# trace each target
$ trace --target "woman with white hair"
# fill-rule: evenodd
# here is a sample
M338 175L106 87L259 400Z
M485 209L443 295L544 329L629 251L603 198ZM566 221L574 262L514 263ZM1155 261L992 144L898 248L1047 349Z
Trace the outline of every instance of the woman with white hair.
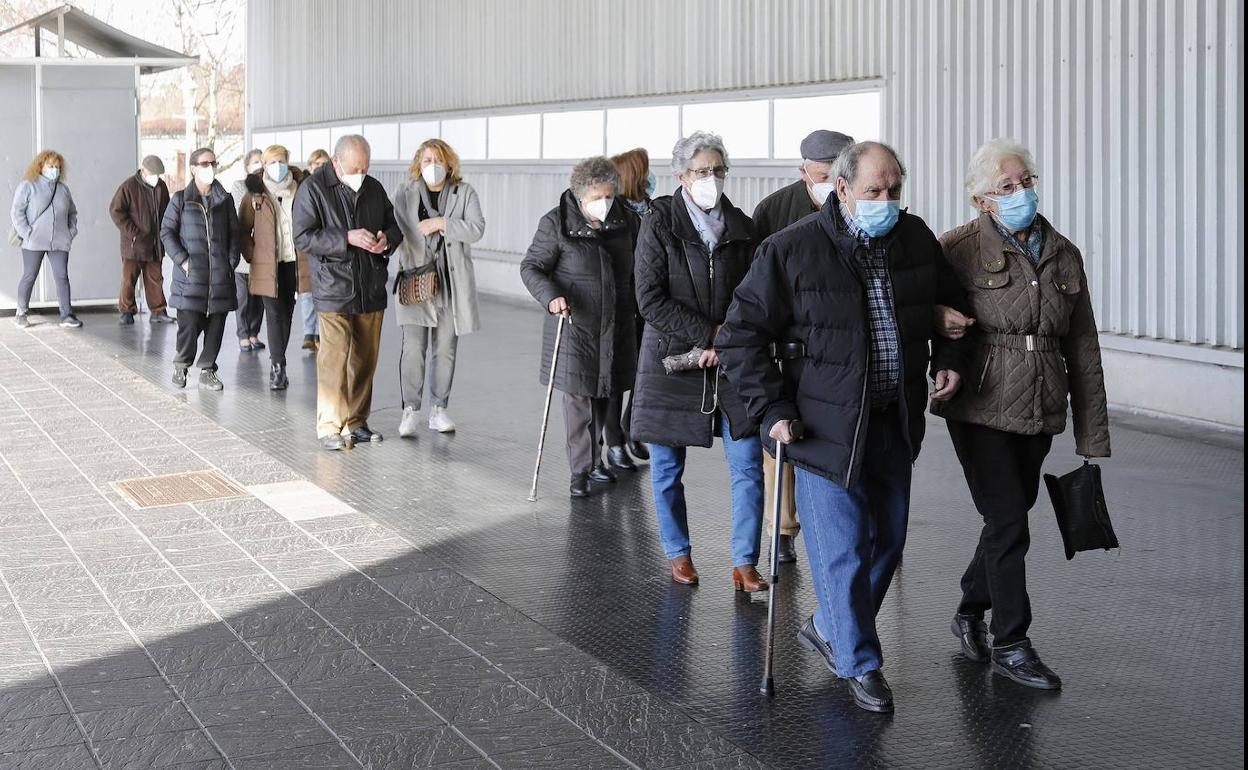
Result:
M984 521L978 546L961 582L962 598L951 626L967 659L990 663L994 672L1025 686L1060 690L1062 680L1041 661L1027 634L1032 617L1025 579L1025 556L1029 546L1028 513L1037 500L1041 468L1054 436L1065 431L1068 400L1072 410L1077 453L1086 457L1110 456L1106 395L1098 339L1081 253L1038 212L1037 176L1031 152L1013 141L993 138L975 152L968 170L965 189L978 217L941 237L946 257L966 290L972 315L964 319L937 317L944 335L955 338L969 332L975 347L970 381L949 401L933 403L932 412L945 418L974 501ZM991 610L991 648L983 618Z
M633 404L632 437L649 445L652 482L661 538L674 582L694 585L700 580L692 561L683 477L687 446L711 447L715 436L721 436L731 478L733 582L737 590L751 593L769 588L755 568L759 557L763 508L762 450L757 425L752 423L733 385L722 375L714 339L725 317L735 289L748 272L755 244L751 219L722 194L729 156L719 136L700 131L678 141L673 149L672 168L681 185L674 193L654 200L652 211L643 221L637 249L636 281L639 312L645 321Z
M571 478L569 492L572 497L587 497L590 483L612 483L617 477L603 464L599 436L611 447L624 444L617 396L632 388L637 365L637 346L635 332L636 303L633 290L633 255L639 219L618 195L619 175L609 159L599 156L580 161L572 171L569 188L563 192L558 205L542 217L532 243L521 265L521 276L528 290L547 312L542 359L542 383L547 384L558 316L566 317L553 386L564 394L563 400Z

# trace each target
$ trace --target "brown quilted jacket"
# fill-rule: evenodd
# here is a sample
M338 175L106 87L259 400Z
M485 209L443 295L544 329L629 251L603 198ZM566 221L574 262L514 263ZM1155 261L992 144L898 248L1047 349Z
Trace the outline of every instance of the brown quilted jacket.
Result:
M242 258L250 264L249 291L254 296L277 297L277 243L278 211L259 174L250 174L245 179L247 192L240 203L240 249ZM296 251L297 275L297 291L304 294L311 291L310 270L306 254ZM292 166L288 169L297 186L302 182L304 175L301 170Z
M1019 434L1061 434L1065 429L1069 396L1078 454L1102 458L1110 455L1107 403L1098 337L1080 251L1039 215L1035 222L1046 230L1039 266L1008 244L986 214L941 236L947 259L966 290L973 317L972 337L976 343L970 377L951 401L933 404L933 412L948 419L972 423Z

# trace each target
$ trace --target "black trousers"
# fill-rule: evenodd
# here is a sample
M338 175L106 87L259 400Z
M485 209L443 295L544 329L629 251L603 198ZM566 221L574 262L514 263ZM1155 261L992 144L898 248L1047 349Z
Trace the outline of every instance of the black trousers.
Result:
M606 399L601 427L598 437L599 444L614 447L624 445L628 439L627 434L624 429L623 404L624 395L620 393Z
M976 551L961 580L962 598L958 612L979 617L991 609L991 629L994 647L1003 647L1026 640L1032 616L1026 585L1025 558L1030 542L1028 515L1038 496L1042 464L1051 447L1052 436L1015 434L968 423L949 421L947 425L974 502L984 522Z
M249 273L235 272L235 278L238 309L235 311L236 323L236 333L239 340L246 340L258 336L263 318L264 307L261 297L251 295L249 289Z
M296 299L297 277L297 265L294 261L277 264L276 283L276 297L263 297L264 316L267 326L268 349L272 364L286 365L286 352L289 342Z
M217 367L216 360L221 348L227 313L213 313L209 314L191 310L177 310L177 319L176 352L173 361L176 368L188 368L195 359L199 338L202 333L204 339L203 347L196 365L202 370L216 371Z

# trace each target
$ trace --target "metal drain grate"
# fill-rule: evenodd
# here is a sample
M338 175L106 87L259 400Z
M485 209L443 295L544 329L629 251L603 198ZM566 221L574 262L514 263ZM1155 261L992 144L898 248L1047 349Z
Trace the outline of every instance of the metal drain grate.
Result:
M113 482L114 488L127 498L133 507L140 509L244 496L247 492L229 481L217 471L197 471L133 479Z

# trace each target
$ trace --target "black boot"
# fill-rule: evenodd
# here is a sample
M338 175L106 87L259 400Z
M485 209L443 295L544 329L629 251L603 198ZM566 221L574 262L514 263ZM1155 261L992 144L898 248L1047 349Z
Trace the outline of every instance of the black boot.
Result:
M288 381L285 364L275 363L271 365L270 382L270 390L285 390L288 386Z
M631 454L637 459L643 461L648 461L650 457L648 450L643 442L636 441L632 441L628 443L628 448Z
M614 470L631 471L636 471L636 466L629 456L624 446L611 446L607 448L607 463L608 467Z
M574 498L583 498L589 496L590 492L588 474L580 473L574 473L571 478L569 489L570 496Z
M795 536L790 535L780 534L779 538L778 559L779 563L795 563L797 560L797 555L795 547Z
M1005 647L993 648L991 655L991 667L993 672L1024 686L1046 690L1061 690L1061 681L1057 674L1042 663L1038 655L1028 639Z
M598 483L614 483L618 478L602 464L599 464L594 466L588 476L589 480Z

